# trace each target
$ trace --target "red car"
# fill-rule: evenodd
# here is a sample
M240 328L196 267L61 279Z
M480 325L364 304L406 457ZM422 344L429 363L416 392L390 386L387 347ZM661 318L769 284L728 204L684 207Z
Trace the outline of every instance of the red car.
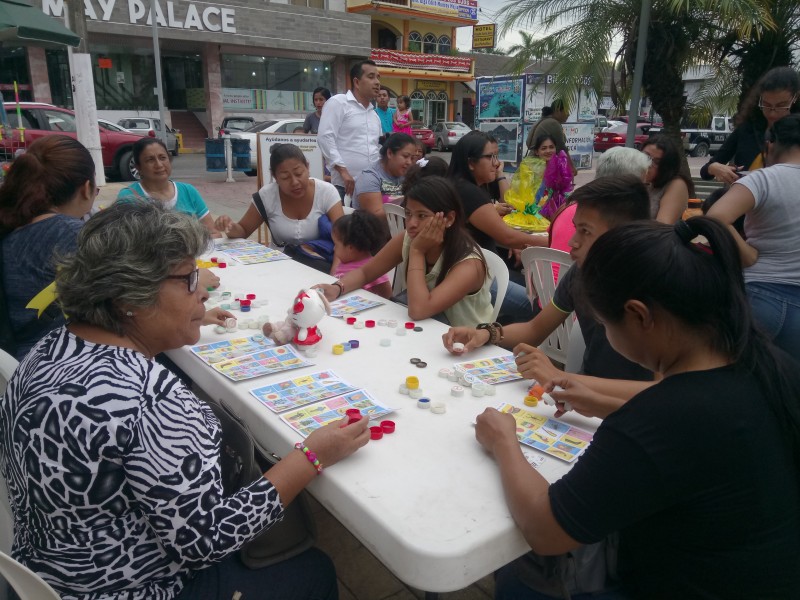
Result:
M602 152L617 146L625 146L627 138L627 132L628 124L623 124L612 127L595 135L594 142L594 150L597 152ZM649 130L654 126L649 123L637 123L634 141L634 147L640 149L645 141L649 138Z
M436 140L435 136L432 130L429 128L424 127L418 124L412 124L413 136L424 143L426 147L426 154L433 150Z
M70 110L43 103L23 102L19 104L21 120L24 128L24 143L20 139L19 123L16 103L8 102L4 104L11 130L11 136L4 136L0 144L0 160L11 160L18 149L26 147L40 137L57 134L64 135L77 139L76 123L74 113ZM131 151L134 143L143 136L99 127L102 156L106 174L119 176L122 180L129 181L136 179L136 172Z

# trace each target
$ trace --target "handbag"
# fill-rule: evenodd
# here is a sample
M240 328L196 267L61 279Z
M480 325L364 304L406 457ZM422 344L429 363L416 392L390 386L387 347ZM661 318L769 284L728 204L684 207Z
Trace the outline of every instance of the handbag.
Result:
M284 510L283 518L243 546L240 551L240 559L249 569L257 569L275 564L304 552L315 544L317 532L307 493L303 490ZM247 425L223 402L206 401L221 424L222 436L220 447L220 466L224 496L228 496L249 485L280 460L275 454L258 450Z

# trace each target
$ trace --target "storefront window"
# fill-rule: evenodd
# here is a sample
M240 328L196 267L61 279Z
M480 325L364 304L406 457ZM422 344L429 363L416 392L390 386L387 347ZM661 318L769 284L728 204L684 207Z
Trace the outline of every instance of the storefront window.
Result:
M146 55L110 52L101 54L92 54L92 64L97 108L103 110L158 110L158 100L153 91L156 86L155 71L153 64L154 58L152 54Z
M30 101L33 99L29 75L27 59L27 53L25 47L0 47L0 89L6 102L15 100L13 84L16 80L19 93L19 99L22 101Z
M324 61L301 60L284 58L241 55L222 55L222 83L224 90L230 90L229 96L233 102L242 108L297 112L313 110L311 94L316 87L332 88L331 64ZM249 105L246 97L249 91L254 104ZM223 90L223 103L226 103L226 92Z

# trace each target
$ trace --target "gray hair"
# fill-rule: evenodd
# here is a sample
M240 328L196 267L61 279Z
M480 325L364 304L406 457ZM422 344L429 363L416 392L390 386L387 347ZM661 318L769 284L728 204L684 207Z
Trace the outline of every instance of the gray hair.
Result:
M642 180L651 164L651 158L644 153L633 148L623 147L613 147L602 154L598 160L596 172L596 178L602 177L626 175L633 175Z
M195 258L209 247L210 237L205 227L194 217L164 208L160 203L135 200L119 202L93 216L79 232L76 254L60 259L55 282L59 304L70 320L87 323L110 331L118 335L124 335L122 306L147 307L156 305L161 285L168 275L185 260Z

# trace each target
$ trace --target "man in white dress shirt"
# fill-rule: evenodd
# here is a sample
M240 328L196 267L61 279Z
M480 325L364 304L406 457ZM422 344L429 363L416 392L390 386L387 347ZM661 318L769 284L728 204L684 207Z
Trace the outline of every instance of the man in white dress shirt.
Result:
M367 168L379 159L379 140L382 130L381 122L372 104L377 97L380 90L380 77L376 64L369 59L357 63L350 69L350 78L352 89L345 94L338 94L329 99L324 105L318 131L318 142L324 158L331 172L332 182L337 188L342 199L346 193L352 195L356 178Z

